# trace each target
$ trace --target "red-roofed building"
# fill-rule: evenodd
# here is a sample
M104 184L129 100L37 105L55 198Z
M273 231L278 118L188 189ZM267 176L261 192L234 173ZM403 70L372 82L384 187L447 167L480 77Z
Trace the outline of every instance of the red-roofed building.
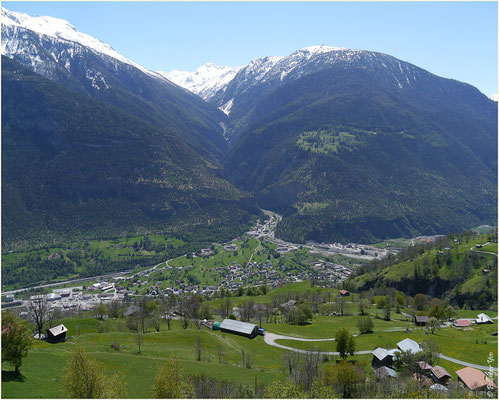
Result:
M339 290L341 291L339 292L341 296L350 296L350 292L346 290L342 289L343 290Z
M463 369L456 371L459 381L463 382L466 387L471 390L476 391L494 390L498 387L486 376L484 372L474 368L468 367L463 368Z
M472 325L470 321L468 320L457 320L452 324L456 327L468 327Z

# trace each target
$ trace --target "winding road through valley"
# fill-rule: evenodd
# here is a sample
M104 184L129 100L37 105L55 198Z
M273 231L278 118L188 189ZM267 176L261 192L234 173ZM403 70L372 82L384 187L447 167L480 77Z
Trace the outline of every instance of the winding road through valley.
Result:
M275 341L281 339L285 339L298 341L311 342L334 341L334 338L322 339L309 339L293 337L277 334L266 331L264 336L264 340L266 344L276 347L295 352L299 353L306 354L313 352L309 350L298 349L276 343ZM492 367L474 364L459 360L445 355L440 352L439 357L443 359L457 364L474 368L482 370L489 370L498 371L498 367ZM356 351L355 354L371 354L375 349L370 350L366 350ZM327 352L320 351L321 354L329 355L333 355L337 356L340 353L331 351ZM402 331L406 329L401 329Z

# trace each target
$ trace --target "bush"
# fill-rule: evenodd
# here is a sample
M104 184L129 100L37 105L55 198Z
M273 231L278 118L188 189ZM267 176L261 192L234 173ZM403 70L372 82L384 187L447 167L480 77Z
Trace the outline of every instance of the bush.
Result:
M121 347L114 339L111 343L111 348L117 351L120 351L121 349Z
M374 324L372 319L368 316L359 319L357 324L360 332L360 334L364 334L371 333L373 332Z

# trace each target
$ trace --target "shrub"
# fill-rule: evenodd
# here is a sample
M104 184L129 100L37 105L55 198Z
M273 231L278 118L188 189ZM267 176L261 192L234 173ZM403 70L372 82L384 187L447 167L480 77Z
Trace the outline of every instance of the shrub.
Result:
M360 334L365 334L373 332L373 330L374 324L372 319L368 316L359 319L357 324L360 332Z

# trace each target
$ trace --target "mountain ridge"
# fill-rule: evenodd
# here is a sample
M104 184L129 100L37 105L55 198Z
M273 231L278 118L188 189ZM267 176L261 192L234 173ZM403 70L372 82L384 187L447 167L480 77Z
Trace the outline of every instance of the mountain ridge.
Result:
M91 42L91 47L66 39L76 35L69 23L57 22L63 29L37 28L42 34L21 26L23 20L2 24L2 51L31 70L77 93L109 104L136 117L191 149L185 151L214 173L207 179L229 188L234 184L249 204L282 213L284 217L276 233L289 240L377 241L385 238L443 233L497 220L497 105L470 85L437 76L419 67L382 53L320 45L299 49L286 56L271 56L252 59L248 65L235 69L206 64L199 69L197 78L176 71L177 78L188 81L209 99L209 103L156 72L146 73L132 64L95 50L102 42ZM179 179L190 179L188 165L179 165ZM155 160L151 159L144 168L158 172ZM218 76L215 83L209 81L208 76Z

